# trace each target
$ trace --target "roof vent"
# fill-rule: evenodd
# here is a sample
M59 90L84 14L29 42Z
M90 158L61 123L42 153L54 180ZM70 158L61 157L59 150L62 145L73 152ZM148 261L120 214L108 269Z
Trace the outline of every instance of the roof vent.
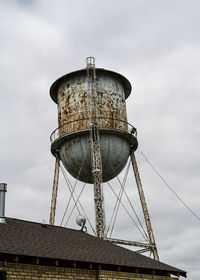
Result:
M3 183L0 183L0 223L6 223L5 216L5 195L7 191L7 184Z

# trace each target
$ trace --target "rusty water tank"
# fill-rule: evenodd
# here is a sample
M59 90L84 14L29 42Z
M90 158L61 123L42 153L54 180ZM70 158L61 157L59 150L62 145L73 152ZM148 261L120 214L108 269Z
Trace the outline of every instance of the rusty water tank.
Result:
M90 144L90 130L92 119L92 98L88 90L88 81L86 68L65 75L54 82L50 89L50 94L52 99L58 106L58 128L51 134L51 150L54 156L58 156L69 173L74 177L81 181L88 183L92 183L91 153ZM130 95L131 89L131 83L122 75L112 71L99 68L96 68L96 87L97 91L96 110L97 121L100 137L100 143L102 167L102 172L103 182L109 181L120 173L126 165L130 152L137 149L137 140L134 134L135 128L128 124L126 112L126 98Z

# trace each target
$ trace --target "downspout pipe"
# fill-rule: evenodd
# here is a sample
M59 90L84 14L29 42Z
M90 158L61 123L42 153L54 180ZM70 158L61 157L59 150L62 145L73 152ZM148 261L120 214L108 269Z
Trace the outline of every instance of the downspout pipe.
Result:
M0 183L0 223L6 223L5 214L5 197L7 190L7 184L3 183Z

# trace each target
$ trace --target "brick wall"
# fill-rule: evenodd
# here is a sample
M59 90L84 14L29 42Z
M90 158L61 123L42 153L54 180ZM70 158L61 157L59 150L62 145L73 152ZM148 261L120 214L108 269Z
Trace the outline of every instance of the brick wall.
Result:
M157 276L140 274L136 274L120 272L102 271L79 269L75 269L59 267L48 266L32 265L26 264L10 263L6 263L7 279L10 280L51 280L59 280L63 279L78 280L167 280L178 279L173 277L161 276ZM4 269L3 268L3 263L0 263L0 270Z

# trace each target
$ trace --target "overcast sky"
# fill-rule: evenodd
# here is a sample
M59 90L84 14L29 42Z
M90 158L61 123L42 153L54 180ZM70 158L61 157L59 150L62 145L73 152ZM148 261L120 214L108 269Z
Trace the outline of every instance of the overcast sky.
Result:
M74 1L58 0L29 0L0 0L0 32L1 36L0 53L0 86L1 90L0 115L1 130L0 137L0 159L1 181L9 184L6 203L6 216L39 222L49 220L50 205L55 159L51 154L49 136L57 126L57 105L49 98L49 87L59 77L69 72L85 67L85 57L95 56L97 66L119 72L128 78L133 87L133 92L127 100L128 121L138 129L139 148L136 155L161 261L187 271L189 280L199 280L200 270L200 222L183 206L154 172L141 154L142 151L174 190L196 214L200 215L199 199L200 195L200 152L200 124L200 51L199 18L200 1L186 0L83 0ZM113 237L138 241L142 240L121 207L114 231ZM60 225L69 194L61 174L60 178L56 223ZM141 209L137 206L138 200L133 174L129 173L127 191L142 220ZM93 190L90 184L83 195L82 203L86 205L87 214L93 219ZM108 224L112 210L114 197L105 184L106 219ZM76 211L68 226L79 229L75 222ZM128 205L126 198L123 202Z

